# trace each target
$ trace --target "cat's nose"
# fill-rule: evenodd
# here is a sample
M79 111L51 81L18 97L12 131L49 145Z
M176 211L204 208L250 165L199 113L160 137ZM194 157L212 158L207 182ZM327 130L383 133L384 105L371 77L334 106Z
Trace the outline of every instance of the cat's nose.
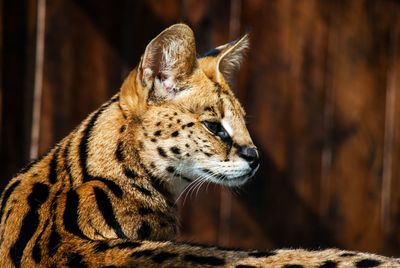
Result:
M258 167L259 163L259 155L258 151L256 147L250 147L243 146L239 147L237 152L239 156L246 160L249 164L252 169L254 169Z

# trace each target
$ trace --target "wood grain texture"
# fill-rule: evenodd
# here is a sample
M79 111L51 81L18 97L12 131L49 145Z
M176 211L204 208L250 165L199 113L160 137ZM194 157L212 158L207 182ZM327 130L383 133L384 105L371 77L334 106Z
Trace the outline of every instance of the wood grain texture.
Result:
M332 164L330 175L329 201L327 219L335 230L343 230L336 235L337 239L349 247L365 250L369 249L380 250L382 242L379 223L380 207L380 193L382 173L382 153L384 137L385 93L386 74L388 67L388 39L389 29L384 20L377 22L378 15L373 13L377 10L372 2L359 2L343 3L336 6L337 12L331 22L339 26L334 28L332 43L334 58L332 75L334 96L333 103L335 114L333 124L342 124L348 131L346 137L334 136L343 140L340 146L333 147Z
M0 170L0 189L2 189L13 174L29 162L30 135L32 100L32 90L34 58L34 52L36 9L36 1L20 1L19 3L12 1L4 1L2 4L2 12L1 65L1 102L1 122L0 161L1 165Z
M395 9L394 14L397 18L391 26L390 43L389 49L390 59L387 80L386 116L385 121L385 145L387 145L384 155L384 161L383 180L387 176L388 184L382 183L382 208L381 215L382 231L384 239L383 247L383 251L393 255L397 254L397 250L400 246L400 223L399 219L400 213L400 194L398 190L400 186L400 160L400 122L399 118L400 114L400 27L400 9Z

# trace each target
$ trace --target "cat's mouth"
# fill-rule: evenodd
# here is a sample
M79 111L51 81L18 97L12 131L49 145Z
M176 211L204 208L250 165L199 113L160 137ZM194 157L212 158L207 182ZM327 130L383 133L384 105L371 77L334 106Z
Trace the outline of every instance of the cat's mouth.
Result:
M246 173L242 175L232 176L230 176L216 172L212 172L211 170L203 168L202 171L208 175L208 180L209 180L217 184L225 185L226 186L233 187L240 186L246 183L250 178L254 176L254 175L258 169L258 166L256 169L252 169L251 171Z
M194 182L205 182L205 181L213 183L230 187L236 187L241 186L246 183L249 179L253 177L257 171L259 167L240 166L232 167L222 167L218 165L208 165L208 167L201 166L197 165L193 162L189 163L186 162L180 166L177 166L175 175L181 179L180 181L185 185L188 183L190 184Z

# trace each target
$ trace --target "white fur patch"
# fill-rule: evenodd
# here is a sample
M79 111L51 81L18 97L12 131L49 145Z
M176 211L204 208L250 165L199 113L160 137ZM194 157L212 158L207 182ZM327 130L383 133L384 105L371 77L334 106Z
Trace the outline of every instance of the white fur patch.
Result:
M233 135L233 130L229 123L228 124L227 120L223 119L221 122L221 123L224 128L232 138Z

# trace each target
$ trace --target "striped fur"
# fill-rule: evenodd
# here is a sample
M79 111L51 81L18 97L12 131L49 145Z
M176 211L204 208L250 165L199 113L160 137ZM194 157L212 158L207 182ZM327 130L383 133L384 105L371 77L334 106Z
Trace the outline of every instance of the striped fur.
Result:
M178 24L167 29L150 43L140 63L127 78L118 93L85 120L75 130L41 158L33 162L15 176L3 192L0 204L0 267L160 267L224 266L231 267L389 267L400 266L399 260L370 254L332 249L317 251L293 250L257 251L242 251L171 242L177 232L176 199L185 188L196 180L210 181L226 185L241 185L255 173L257 156L255 149L251 155L244 148L254 147L244 122L244 112L225 81L226 73L238 64L247 45L247 37L218 48L202 57L196 58L193 33L186 25Z

